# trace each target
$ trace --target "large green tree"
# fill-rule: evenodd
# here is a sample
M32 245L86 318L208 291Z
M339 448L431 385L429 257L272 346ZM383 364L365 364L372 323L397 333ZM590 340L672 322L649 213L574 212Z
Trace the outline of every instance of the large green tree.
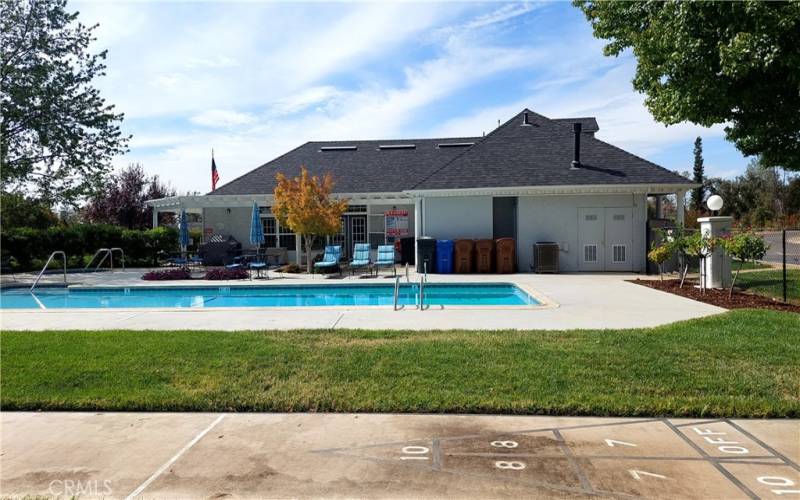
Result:
M800 171L800 33L800 2L771 2L749 1L725 2L696 1L692 2L662 1L621 2L600 0L573 0L591 23L595 37L608 40L604 53L615 56L630 48L638 63L632 87L646 95L646 105L657 120L668 125L688 121L704 126L724 123L727 136L744 155L760 155L763 165Z
M693 152L694 156L693 174L692 176L695 183L700 185L692 191L691 198L691 208L697 212L701 212L703 208L704 195L705 191L705 185L704 162L702 154L702 140L699 136L695 139Z
M0 0L0 114L0 166L3 191L31 191L48 203L72 203L94 190L111 167L111 159L127 150L128 138L121 133L120 126L123 115L106 103L92 83L98 77L104 74L106 51L90 54L89 47L94 38L92 33L96 26L86 26L77 21L78 13L66 12L66 0Z

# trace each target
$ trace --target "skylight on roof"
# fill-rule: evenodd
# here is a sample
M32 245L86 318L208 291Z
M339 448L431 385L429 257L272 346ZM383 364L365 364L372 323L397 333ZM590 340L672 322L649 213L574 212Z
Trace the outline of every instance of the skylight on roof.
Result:
M416 148L416 144L388 144L384 145L379 145L379 149L382 150L405 149L412 149Z
M474 142L461 142L457 143L440 143L436 146L439 148L454 147L468 147L474 145Z
M320 151L353 151L357 150L357 146L355 145L345 145L341 146L324 146L320 147Z

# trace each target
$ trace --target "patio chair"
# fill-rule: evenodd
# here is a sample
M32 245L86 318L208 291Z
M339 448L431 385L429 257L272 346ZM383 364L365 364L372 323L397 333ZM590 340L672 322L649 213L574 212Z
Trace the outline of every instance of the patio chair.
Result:
M349 265L351 272L351 276L354 275L356 270L365 268L369 269L372 264L370 258L370 245L367 243L358 243L354 245L353 258Z
M314 270L331 269L339 268L339 262L341 255L341 245L331 245L325 247L323 258L321 261L314 263ZM340 270L340 275L341 273L341 267Z
M381 267L391 267L393 271L394 275L396 275L395 257L395 250L393 245L380 245L378 248L378 252L377 259L375 263L376 277L378 272Z

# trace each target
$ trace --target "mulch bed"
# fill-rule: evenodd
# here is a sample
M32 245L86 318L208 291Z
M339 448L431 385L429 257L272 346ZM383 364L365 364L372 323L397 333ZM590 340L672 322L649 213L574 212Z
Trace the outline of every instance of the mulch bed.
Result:
M785 304L767 297L743 292L735 289L731 298L728 297L728 290L714 289L707 289L704 293L691 282L687 280L684 284L683 288L679 288L680 280L643 280L637 279L630 282L678 295L702 302L729 309L751 308L776 310L800 313L800 305L790 304Z

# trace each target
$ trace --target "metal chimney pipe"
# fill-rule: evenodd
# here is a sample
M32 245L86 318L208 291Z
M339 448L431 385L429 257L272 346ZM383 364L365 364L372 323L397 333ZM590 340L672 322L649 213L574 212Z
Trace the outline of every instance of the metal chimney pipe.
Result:
M525 126L530 125L528 114L527 110L526 112L525 110L523 113L523 121L522 125Z
M574 158L571 164L571 169L577 169L581 167L580 154L580 141L582 130L582 124L578 122L573 124L574 140Z

